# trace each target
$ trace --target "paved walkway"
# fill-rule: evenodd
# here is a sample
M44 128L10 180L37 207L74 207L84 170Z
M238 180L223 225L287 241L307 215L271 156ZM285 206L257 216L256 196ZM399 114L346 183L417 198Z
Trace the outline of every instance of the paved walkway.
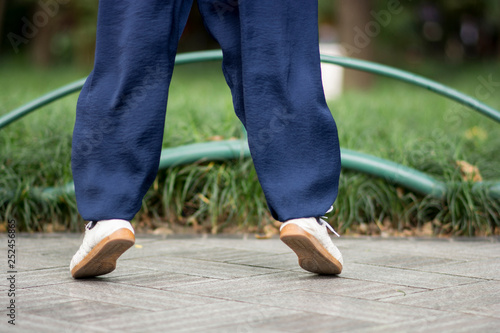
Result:
M5 278L0 279L2 317L0 325L0 332L100 332L113 331L136 332L432 332L498 332L500 328L500 238L454 240L342 238L335 241L345 257L344 273L337 277L317 276L301 270L296 262L296 257L279 239L259 240L250 235L246 237L186 237L176 236L164 238L139 235L135 246L123 256L114 272L101 278L74 281L70 276L68 266L71 257L80 244L80 236L63 234L39 235L17 235L15 297L16 314L15 329L7 323L8 304L7 239L4 233L0 240L5 253L2 269Z

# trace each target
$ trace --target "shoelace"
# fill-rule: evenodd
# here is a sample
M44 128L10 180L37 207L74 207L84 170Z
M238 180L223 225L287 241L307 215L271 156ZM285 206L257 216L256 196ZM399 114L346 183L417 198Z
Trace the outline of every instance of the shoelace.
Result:
M328 229L338 237L340 237L340 236L334 229L326 220L328 218L325 216L323 216L317 219L319 224L322 225L326 226ZM325 214L330 212L333 210L333 206L331 206L327 212Z

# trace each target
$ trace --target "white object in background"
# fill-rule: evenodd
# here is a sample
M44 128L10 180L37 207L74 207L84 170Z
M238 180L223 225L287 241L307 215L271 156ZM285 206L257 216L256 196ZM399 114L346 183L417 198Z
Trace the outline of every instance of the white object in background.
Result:
M336 65L321 63L322 80L323 84L324 92L326 100L332 100L340 96L342 92L343 82L343 77L344 71L343 67ZM331 43L320 43L320 53L326 55L338 56L342 56L341 48L340 48L339 44Z

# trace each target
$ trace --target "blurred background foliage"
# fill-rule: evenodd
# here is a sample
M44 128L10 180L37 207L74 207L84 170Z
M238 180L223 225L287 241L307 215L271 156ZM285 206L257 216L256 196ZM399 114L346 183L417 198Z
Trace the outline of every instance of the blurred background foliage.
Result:
M320 36L323 41L341 43L346 46L355 44L354 38L363 41L362 33L375 35L369 37L369 58L380 62L398 63L408 66L422 62L430 58L454 64L491 58L497 58L500 54L500 2L493 0L438 0L432 1L390 0L386 1L374 0L319 0L319 12ZM79 1L63 0L0 0L0 59L16 57L19 61L30 61L42 67L61 63L87 67L92 65L94 48L98 0ZM180 52L214 48L218 47L205 30L197 7L193 5L193 9L179 46ZM31 23L38 31L28 38L23 31ZM351 30L358 26L358 33L346 34L342 30ZM362 55L351 52L350 56L363 58ZM371 32L365 29L372 21ZM25 38L21 43L17 37ZM390 16L383 16L384 12Z
M458 184L445 199L436 199L416 194L379 179L348 171L343 171L339 196L331 219L341 233L408 235L489 235L500 233L500 201L489 197L488 193L471 194L472 181L467 181L460 166L470 162L486 180L500 180L500 165L498 124L450 101L422 90L380 77L375 79L365 73L346 70L344 74L344 88L358 88L343 92L339 98L328 102L339 127L339 136L342 147L379 156L428 173L441 180ZM346 55L387 64L429 77L476 97L500 110L499 78L500 66L500 0L439 0L433 1L399 0L319 0L319 33L321 42L338 44ZM51 90L88 75L93 63L98 0L0 0L0 116ZM73 94L0 131L0 232L8 217L21 221L21 230L44 231L80 230L83 225L77 211L75 197L67 194L57 202L40 201L31 195L35 187L61 186L72 180L70 165L71 138L77 94ZM200 163L172 168L160 173L146 196L135 222L138 230L180 225L216 232L236 225L261 230L272 223L251 160L216 163ZM231 97L217 62L177 67L170 90L164 147L241 137L241 126L233 112ZM179 45L179 52L219 48L217 44L205 30L198 8L194 6ZM1 189L14 191L13 199L5 197Z

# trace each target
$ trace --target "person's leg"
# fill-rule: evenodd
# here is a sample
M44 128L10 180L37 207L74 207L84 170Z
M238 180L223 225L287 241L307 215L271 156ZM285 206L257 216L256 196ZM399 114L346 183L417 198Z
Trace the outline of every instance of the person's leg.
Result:
M131 220L141 207L142 198L156 177L161 149L168 91L178 43L192 4L190 0L156 0L124 1L100 0L99 7L95 65L83 88L78 101L76 121L73 136L72 169L79 212L85 220L97 220L116 219Z
M226 79L231 89L237 115L246 127L250 149L257 173L273 217L280 221L304 217L318 217L323 215L336 199L340 169L340 153L336 125L325 100L321 81L317 17L317 0L297 1L282 0L276 1L223 1L199 0L199 6L207 27L220 44L224 54L223 68Z
M142 198L156 177L161 150L169 83L171 79L178 42L193 2L188 0L156 0L126 1L100 0L99 7L95 65L83 88L78 101L76 121L73 136L72 167L78 208L82 217L92 222L87 224L84 241L70 263L70 271L74 278L90 277L105 274L114 270L119 256L135 243L134 231L129 222L141 207Z
M285 222L281 229L281 238L298 256L300 266L308 271L324 274L339 274L343 265L342 255L328 236L327 223L320 218L336 200L340 170L340 151L336 125L325 101L321 80L316 0L298 1L281 0L273 1L225 1L199 0L200 11L209 30L221 45L224 54L223 67L225 77L231 89L236 113L246 128L251 153L258 176L271 212L275 219Z

